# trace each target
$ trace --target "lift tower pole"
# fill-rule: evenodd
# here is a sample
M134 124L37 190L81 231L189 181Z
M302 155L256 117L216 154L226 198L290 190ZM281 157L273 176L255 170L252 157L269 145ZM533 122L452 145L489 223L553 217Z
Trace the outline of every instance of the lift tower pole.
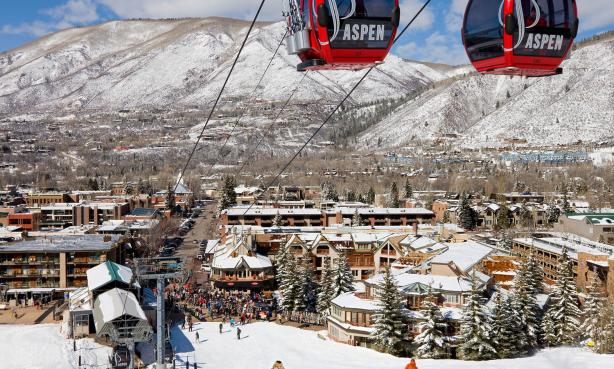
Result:
M182 277L184 273L182 271L184 262L182 258L178 257L158 257L160 258L135 259L135 266L137 277L141 280L156 280L158 293L157 294L156 315L157 319L156 356L157 356L156 369L166 369L165 358L166 327L165 320L165 304L164 293L167 279L174 279Z

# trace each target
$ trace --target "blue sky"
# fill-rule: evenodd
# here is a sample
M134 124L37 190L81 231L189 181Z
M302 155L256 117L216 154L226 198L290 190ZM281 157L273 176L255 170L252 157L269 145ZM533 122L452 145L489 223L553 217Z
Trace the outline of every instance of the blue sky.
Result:
M115 19L132 18L161 18L219 16L247 19L252 17L259 3L259 0L18 0L9 0L3 2L3 8L0 14L0 51L6 51L51 32L70 27L93 24ZM419 18L415 25L403 38L394 51L397 55L417 60L455 64L462 64L467 62L460 40L459 30L462 17L467 0L433 0L427 11ZM597 33L614 29L614 6L611 0L577 0L581 18L580 39ZM263 20L280 20L281 0L268 0L263 13ZM416 12L424 0L400 0L403 17L406 21Z

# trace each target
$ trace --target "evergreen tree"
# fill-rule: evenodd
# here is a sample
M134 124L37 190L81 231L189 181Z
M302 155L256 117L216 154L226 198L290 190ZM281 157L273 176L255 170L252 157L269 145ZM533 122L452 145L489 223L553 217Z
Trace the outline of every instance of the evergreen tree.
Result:
M501 238L497 244L497 246L503 249L508 250L512 250L513 241L512 236L510 232L504 232L501 234Z
M311 258L305 255L302 259L297 272L298 276L298 292L295 297L294 310L301 311L314 312L316 307L317 294L315 281L314 280Z
M134 189L131 183L127 183L124 188L124 193L127 195L132 195L134 193Z
M542 321L542 338L543 344L547 347L555 346L558 345L558 339L555 327L554 316L553 318L554 313L553 310L547 310Z
M324 315L328 315L329 307L330 309L331 302L334 297L335 291L335 287L333 279L333 270L330 264L330 259L326 258L324 261L324 266L320 280L320 287L319 292L317 298L317 312Z
M282 295L281 304L282 310L287 312L295 310L295 302L296 302L301 290L301 286L300 263L297 262L293 255L289 254L285 267L283 269L281 278L282 282L280 286L280 291Z
M493 346L497 352L497 357L502 358L502 351L509 346L508 337L505 333L506 326L508 323L508 317L506 313L504 305L505 301L500 293L497 293L494 300L494 305L491 311L491 334Z
M442 221L445 224L450 223L450 217L449 212L450 211L446 210L445 209Z
M595 274L592 279L590 287L588 289L588 295L584 305L585 307L582 315L583 319L583 322L579 329L580 333L582 334L583 338L590 339L594 341L598 338L601 327L601 314L603 313L607 299L604 293L603 284Z
M414 341L418 346L416 353L419 358L434 359L440 359L448 357L448 349L449 345L448 340L445 334L447 325L438 306L433 301L433 296L429 288L429 293L426 299L422 302L421 309L421 313L425 320L418 324L421 333L415 337Z
M361 226L362 221L358 209L357 209L354 214L352 220L352 225L353 227L357 227Z
M533 225L533 216L530 209L528 207L526 203L527 202L523 202L519 211L519 216L521 225L526 228L532 227Z
M334 297L338 296L343 293L347 292L351 292L355 291L353 284L353 276L349 262L347 258L344 254L340 254L338 261L338 265L335 272L334 284L335 288L335 292Z
M613 304L604 304L604 307L600 313L599 328L596 334L596 342L595 349L597 353L604 354L614 354L614 308Z
M512 358L526 354L523 348L526 346L524 343L526 335L522 330L522 318L516 311L511 297L506 297L502 302L501 311L504 321L499 328L499 333L496 338L497 344L497 350L500 358Z
M290 256L284 247L280 246L276 254L275 260L276 264L275 263L276 269L276 274L275 276L277 284L280 289L283 284L289 257Z
M370 187L368 191L366 196L366 200L368 204L373 205L375 202L375 197L376 195L374 190L373 187Z
M461 202L459 206L459 225L463 228L467 230L471 230L475 229L477 224L476 219L475 212L470 205L470 201L468 196L463 196Z
M561 190L563 194L563 203L562 208L564 213L568 213L572 212L572 209L569 203L568 198L568 187L566 183L563 183L561 187Z
M395 355L406 350L403 346L407 331L406 318L402 311L402 303L396 282L391 273L390 268L386 268L383 278L376 290L376 295L378 299L378 310L374 317L375 321L375 343L385 352Z
M359 194L357 200L357 202L363 203L367 203L366 197L362 194Z
M221 195L220 202L218 208L218 213L224 210L229 208L236 203L236 194L235 190L236 186L236 181L235 177L231 176L224 176L223 180L223 184L221 190Z
M321 196L322 201L328 202L330 201L335 202L339 201L339 199L335 186L331 183L327 182L322 185L322 189Z
M512 300L512 304L516 313L519 317L520 328L524 336L523 345L520 351L527 352L532 352L538 347L538 339L541 333L541 325L542 311L537 301L537 295L540 294L543 288L543 272L532 252L526 261L518 271L515 281L515 285Z
M350 190L349 190L346 195L346 200L349 202L355 202L357 199L356 193L354 191Z
M477 279L474 274L472 281L472 286L470 295L464 309L461 325L462 346L461 347L462 355L465 360L487 360L496 358L497 353L493 345L493 340L491 337L491 327L489 315L484 311L485 302L478 288Z
M393 208L399 208L400 206L399 192L397 186L396 182L392 182L391 189L389 195L388 203L388 207Z
M570 345L577 341L578 335L578 328L580 325L580 318L581 312L578 306L579 300L574 281L573 266L573 262L569 257L566 249L563 249L557 272L556 281L553 292L551 295L551 302L548 308L547 314L552 321L555 338L553 342L548 342L551 346L562 345Z
M275 216L272 221L272 226L275 227L279 228L280 227L283 225L283 220L281 216L279 211L278 210Z
M561 210L560 209L556 204L553 203L549 205L547 212L547 222L548 224L552 224L557 223L559 218L561 214Z
M166 204L166 209L170 210L173 213L176 207L175 194L170 184L168 184L166 197L165 206Z
M139 179L137 187L137 190L139 194L145 194L146 192L145 182L141 179Z
M406 179L405 187L404 192L404 197L407 199L411 198L413 194L413 190L412 186L409 181L409 179Z
M511 226L512 221L512 217L511 213L509 209L505 204L501 204L499 210L498 209L496 220L497 228L505 230L510 228Z

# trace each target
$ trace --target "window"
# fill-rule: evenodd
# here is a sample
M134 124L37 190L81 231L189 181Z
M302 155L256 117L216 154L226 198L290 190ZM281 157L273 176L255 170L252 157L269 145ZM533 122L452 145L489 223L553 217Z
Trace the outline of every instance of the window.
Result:
M503 44L503 29L499 22L499 10L500 2L491 0L472 0L468 6L467 15L463 29L465 42L469 58L473 61L477 61L497 57L501 57L504 55Z
M335 49L386 49L388 46L392 37L393 26L392 25L392 17L395 6L395 0L377 0L365 1L357 0L354 15L346 19L340 19L338 34L336 39L331 43L331 47ZM338 10L340 18L346 17L349 13L351 9L351 0L336 0ZM334 31L332 23L328 29L329 38L333 37ZM324 4L328 9L328 1Z
M460 296L457 294L444 294L445 302L448 303L455 304L459 304L460 302Z
M563 57L569 47L571 40L571 36L570 32L575 20L573 16L573 7L572 0L520 0L522 3L524 22L527 28L523 35L523 39L514 50L514 55L529 56L554 57ZM518 44L519 31L514 33L514 45ZM534 2L538 3L538 8L534 7Z

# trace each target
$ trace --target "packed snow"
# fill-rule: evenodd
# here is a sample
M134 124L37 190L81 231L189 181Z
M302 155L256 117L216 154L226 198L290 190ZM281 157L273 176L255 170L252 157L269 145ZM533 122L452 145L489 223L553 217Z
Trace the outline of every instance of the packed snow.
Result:
M176 359L180 367L187 360L198 363L198 368L238 369L253 368L270 368L276 360L281 360L286 369L402 369L409 361L405 358L398 358L369 349L349 346L323 339L319 333L271 323L258 323L242 326L242 339L237 341L236 330L225 325L223 334L218 333L218 323L196 323L192 333L175 326L172 331L172 343L177 352ZM83 368L106 367L110 349L96 344L90 339L77 340L77 352L72 351L72 341L61 336L59 325L36 325L32 326L2 325L0 329L0 369L78 369L78 355L82 356ZM577 348L558 348L545 350L532 357L519 359L478 362L470 362L454 360L417 360L418 368L423 369L575 369L589 367L593 369L611 369L614 365L614 355L599 355ZM200 344L195 341L195 333L199 332Z
M281 326L274 323L257 323L240 327L242 331L242 339L237 341L236 330L225 325L223 335L218 332L218 323L199 323L194 326L194 332L181 331L177 326L173 330L173 343L177 351L177 358L182 364L187 360L198 363L199 368L243 369L248 368L270 368L276 360L281 360L286 369L397 369L404 368L409 361L405 358L398 358L369 349L351 346L322 339L317 332L302 330L287 326ZM614 365L614 356L599 355L576 348L559 348L544 350L530 358L481 362L470 362L455 360L417 360L418 368L423 369L519 369L533 368L546 369L570 369L585 368L588 362L591 369L611 369ZM201 342L196 344L195 335L197 331Z

